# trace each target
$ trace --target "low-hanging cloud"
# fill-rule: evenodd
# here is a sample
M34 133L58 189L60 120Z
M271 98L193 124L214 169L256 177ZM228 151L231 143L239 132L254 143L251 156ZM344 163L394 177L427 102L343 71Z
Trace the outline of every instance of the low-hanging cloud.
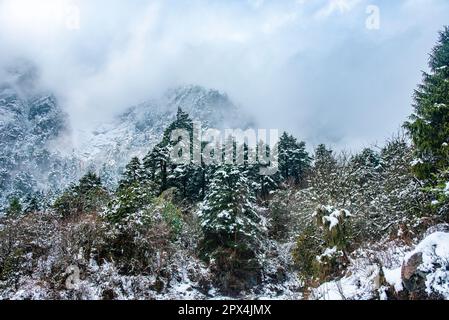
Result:
M235 102L254 115L262 127L288 130L312 144L323 142L339 147L346 146L355 148L382 140L397 130L411 110L411 94L421 77L420 71L426 68L427 55L437 38L437 33L447 21L449 2L442 0L404 0L400 1L374 0L253 0L243 1L195 0L191 1L159 0L150 1L88 0L0 0L0 65L5 66L18 57L34 61L41 71L43 86L56 93L71 115L74 127L90 127L109 119L129 106L159 95L168 88L185 84L197 84L227 92ZM379 6L381 22L378 30L366 29L367 9L369 5Z

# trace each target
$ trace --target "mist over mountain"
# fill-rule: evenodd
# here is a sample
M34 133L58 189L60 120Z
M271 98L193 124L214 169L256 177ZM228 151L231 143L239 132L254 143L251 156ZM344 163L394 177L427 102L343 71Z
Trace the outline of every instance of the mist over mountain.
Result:
M0 87L0 132L1 204L5 205L12 196L22 198L31 193L39 191L52 191L56 193L78 179L89 170L100 173L108 186L115 187L129 159L134 156L144 157L159 140L167 126L175 119L179 107L188 113L205 128L231 129L238 128L247 128L254 124L250 117L245 115L230 99L226 94L215 90L192 85L170 89L161 97L152 99L135 106L128 107L125 112L119 114L111 121L100 123L92 131L74 127L69 116L53 94L39 91L39 74L37 68L28 62L22 62L6 70L6 80Z

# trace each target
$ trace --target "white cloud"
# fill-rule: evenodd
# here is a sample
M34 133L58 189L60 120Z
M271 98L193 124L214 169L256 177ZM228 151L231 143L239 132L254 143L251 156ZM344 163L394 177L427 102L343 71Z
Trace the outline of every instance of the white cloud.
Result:
M320 9L316 14L315 16L318 18L326 18L330 16L335 13L343 14L348 13L356 6L361 3L361 0L327 0L327 4Z
M0 5L0 65L6 65L12 56L32 58L42 70L44 83L57 92L74 118L74 126L89 125L89 121L104 120L131 105L159 94L168 87L189 83L198 84L228 92L233 99L255 114L263 126L285 129L314 143L322 142L343 143L347 141L365 141L369 143L391 134L411 111L411 94L426 64L427 54L436 40L436 33L446 21L449 3L436 0L377 1L381 10L382 28L377 32L368 32L365 27L366 6L377 0L349 0L342 2L323 0L271 0L246 2L209 0L173 1L61 0L68 6L78 5L80 16L80 30L67 29L64 19L64 10L53 18L52 0L1 0ZM7 9L14 1L19 1L12 13ZM24 9L32 1L33 15Z

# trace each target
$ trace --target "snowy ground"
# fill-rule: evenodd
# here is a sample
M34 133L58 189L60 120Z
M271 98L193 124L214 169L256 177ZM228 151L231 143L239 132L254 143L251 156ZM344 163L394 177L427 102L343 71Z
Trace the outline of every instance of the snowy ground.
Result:
M67 299L98 300L108 298L123 300L175 300L179 299L198 300L227 300L236 298L223 296L211 285L203 286L210 278L210 272L204 263L181 252L171 267L171 275L169 279L162 279L163 284L160 290L156 287L159 280L153 276L125 276L120 274L113 264L106 263L99 266L93 261L88 262L79 279L75 279L74 288L68 288L64 277L60 288L54 288L54 282L42 280L51 278L51 256L46 261L40 261L35 274L21 278L17 287L0 291L0 299L33 299L37 300L48 299ZM398 293L404 290L401 274L402 268L415 254L422 255L422 261L417 269L425 275L425 290L428 295L436 294L449 300L449 231L449 225L442 225L430 229L424 236L424 240L408 245L398 240L369 245L352 253L349 267L342 278L324 283L310 292L309 299L318 300L355 300L388 299L387 293L394 289ZM293 243L281 244L273 241L267 244L269 248L268 253L263 259L263 283L249 292L243 294L237 298L252 300L302 300L302 284L296 272L290 268ZM276 278L281 268L282 279Z
M212 278L210 272L205 264L197 259L180 252L171 267L170 279L158 279L154 276L127 276L121 275L112 263L105 263L100 266L94 261L89 261L78 276L70 270L60 278L63 279L59 288L55 288L52 273L53 258L51 256L46 260L40 261L35 273L31 276L22 276L17 286L0 291L0 299L25 300L61 299L66 300L99 300L107 298L122 300L176 300L180 299L193 300L230 300L234 299L261 300L299 300L303 297L300 292L301 283L296 272L285 272L285 278L278 282L273 276L280 266L286 266L290 265L292 243L280 245L273 241L273 256L266 257L264 263L264 276L263 283L250 292L244 293L237 297L231 297L222 295L208 282L206 291L204 284ZM162 281L163 285L161 291L156 288L158 281ZM73 279L72 288L68 287L67 280Z
M355 253L350 266L343 278L325 283L312 291L311 298L319 300L354 300L383 299L387 298L386 292L389 288L381 283L381 269L387 283L398 293L404 290L403 283L401 276L402 266L413 256L418 253L422 255L422 262L417 270L426 274L426 293L429 295L437 293L449 301L449 232L430 231L424 239L415 246L409 246L395 242L386 243L380 248L375 248L359 250Z

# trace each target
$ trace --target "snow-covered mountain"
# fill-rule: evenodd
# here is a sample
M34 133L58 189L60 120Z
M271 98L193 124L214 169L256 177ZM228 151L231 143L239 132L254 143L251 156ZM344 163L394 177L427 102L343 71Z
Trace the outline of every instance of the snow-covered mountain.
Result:
M66 136L68 128L68 119L67 115L58 104L56 99L52 94L36 91L33 85L33 80L36 76L33 69L24 69L13 69L8 71L6 80L0 84L0 203L4 203L8 197L13 196L22 198L36 190L51 188L66 182L60 177L52 175L53 172L67 171L66 176L69 180L71 171L66 167L69 159L63 158L56 152L52 151L54 144L61 138Z
M94 170L100 173L108 185L113 186L117 181L124 167L133 156L143 157L161 138L164 130L175 118L178 108L182 108L205 127L224 128L242 128L250 126L251 122L225 94L198 86L186 86L169 90L160 98L149 100L138 105L131 107L108 123L99 124L93 131L80 131L70 125L70 118L52 93L38 91L34 85L38 76L32 67L8 69L7 77L0 85L0 205L6 204L11 197L23 198L34 191L43 190L61 190L89 170ZM81 141L75 145L72 141Z
M252 125L249 117L242 114L241 110L231 101L227 95L218 91L190 85L169 90L161 98L149 100L141 104L130 108L118 116L110 123L101 124L93 132L79 132L82 142L78 147L78 153L83 162L101 169L101 173L115 171L114 178L123 168L132 156L144 157L154 145L159 142L165 129L175 119L178 108L186 112L195 120L200 122L203 128L246 128ZM107 180L109 176L105 174Z

